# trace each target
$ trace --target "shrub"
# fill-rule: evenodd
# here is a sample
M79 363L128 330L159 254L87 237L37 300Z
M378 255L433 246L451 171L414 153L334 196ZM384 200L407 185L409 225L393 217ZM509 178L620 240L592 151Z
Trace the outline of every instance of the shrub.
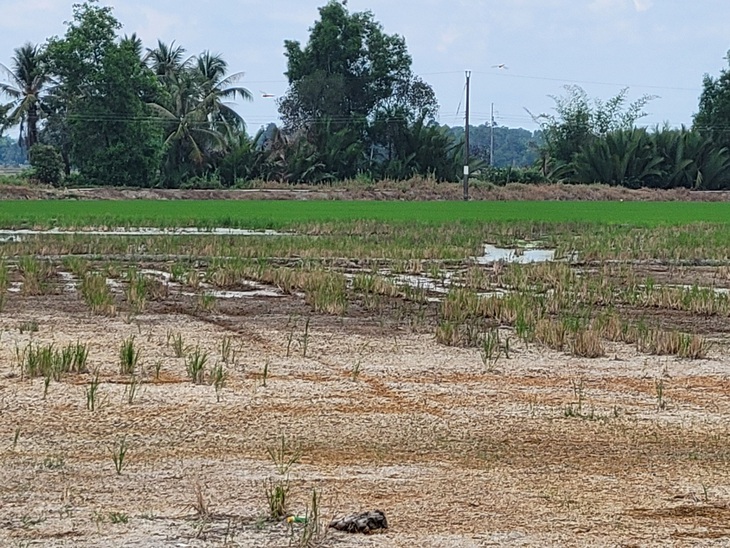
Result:
M64 170L64 163L61 155L55 147L49 145L35 144L30 148L29 155L29 159L32 170L32 178L49 185L58 186L63 182Z

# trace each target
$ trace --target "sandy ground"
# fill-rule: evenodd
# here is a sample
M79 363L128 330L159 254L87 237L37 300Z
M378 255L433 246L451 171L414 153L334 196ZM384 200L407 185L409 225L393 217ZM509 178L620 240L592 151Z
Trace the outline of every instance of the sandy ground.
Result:
M691 361L640 355L625 345L609 346L607 358L586 360L513 342L511 354L487 370L476 350L440 347L429 333L420 334L365 318L355 321L312 315L304 355L304 322L290 313L304 306L293 296L242 304L237 315L195 315L158 306L135 318L91 316L73 294L34 297L12 295L0 319L0 546L252 546L297 546L299 528L291 533L285 524L266 521L265 483L278 475L267 450L282 436L303 455L290 471L290 511L303 515L313 488L321 494L322 519L378 508L386 513L391 527L383 534L360 537L329 531L322 546L440 547L529 546L730 546L730 364L724 344L716 344L709 360ZM72 375L51 384L44 400L42 379L21 380L15 357L30 341L60 346L80 340L90 344L89 365L101 371L101 410L87 411L85 391L91 376ZM237 353L219 403L212 385L194 385L187 379L184 363L167 344L167 332L180 333L186 344L207 349L211 364L220 359L222 338L231 336ZM121 340L135 334L147 376L133 405L127 402L128 377L119 375L118 353ZM122 473L116 474L111 451L123 435L130 446ZM210 513L203 519L195 509L199 491ZM37 333L19 332L20 324L37 320ZM162 364L159 380L150 373L158 361Z

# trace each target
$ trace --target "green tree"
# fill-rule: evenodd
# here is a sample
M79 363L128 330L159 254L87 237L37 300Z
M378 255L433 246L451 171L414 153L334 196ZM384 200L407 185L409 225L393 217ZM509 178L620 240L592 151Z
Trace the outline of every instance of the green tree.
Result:
M699 102L699 109L694 118L694 128L703 135L710 138L718 148L730 148L730 71L723 69L719 77L714 78L708 74L703 75L703 88ZM730 65L730 50L725 58Z
M156 183L161 149L161 137L157 125L145 103L155 97L158 91L154 74L142 63L138 42L133 39L118 40L116 32L122 27L112 14L111 8L98 6L94 0L73 6L73 19L69 24L64 38L50 38L46 48L49 67L59 83L54 92L56 109L54 116L62 118L55 123L59 131L68 133L70 163L77 167L81 176L89 183L128 186L150 186Z
M33 178L43 183L57 186L63 181L64 167L63 160L59 152L53 146L40 144L36 144L29 150L29 156L30 164L33 170Z
M340 123L347 123L353 118L369 116L376 107L393 96L396 91L412 79L411 62L404 39L397 35L387 35L370 12L350 14L343 4L334 0L319 9L320 18L310 30L309 41L303 49L298 41L285 40L285 54L287 58L287 77L291 86L280 102L280 112L287 128L306 126L313 119L327 116Z
M0 91L12 100L8 105L6 124L11 126L20 125L21 140L27 150L38 142L39 122L44 110L44 94L50 81L46 66L43 61L43 52L38 46L28 43L15 49L11 69L0 63L0 68L10 83L0 83Z

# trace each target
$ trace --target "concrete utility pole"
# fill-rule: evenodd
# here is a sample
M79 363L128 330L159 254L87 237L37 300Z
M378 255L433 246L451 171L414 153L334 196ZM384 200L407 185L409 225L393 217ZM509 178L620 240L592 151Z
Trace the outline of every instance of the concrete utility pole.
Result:
M464 201L468 201L469 197L469 189L468 185L469 173L469 123L470 101L470 81L471 71L465 71L466 77L466 97L465 120L465 142L464 159L463 182Z
M494 103L491 103L491 111L490 134L490 161L489 163L490 167L494 165L493 159L494 147L494 124L495 126L494 117Z

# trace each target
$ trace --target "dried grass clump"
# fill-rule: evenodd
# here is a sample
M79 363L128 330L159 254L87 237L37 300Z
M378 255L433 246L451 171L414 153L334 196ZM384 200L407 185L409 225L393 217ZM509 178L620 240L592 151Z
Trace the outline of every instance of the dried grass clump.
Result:
M565 326L562 322L558 322L548 319L542 319L537 322L535 329L535 340L549 348L559 351L564 349L566 341L566 331Z
M585 330L581 330L576 333L573 341L572 354L579 357L592 358L596 358L605 356L605 352L600 335L599 333L592 329L587 329Z

